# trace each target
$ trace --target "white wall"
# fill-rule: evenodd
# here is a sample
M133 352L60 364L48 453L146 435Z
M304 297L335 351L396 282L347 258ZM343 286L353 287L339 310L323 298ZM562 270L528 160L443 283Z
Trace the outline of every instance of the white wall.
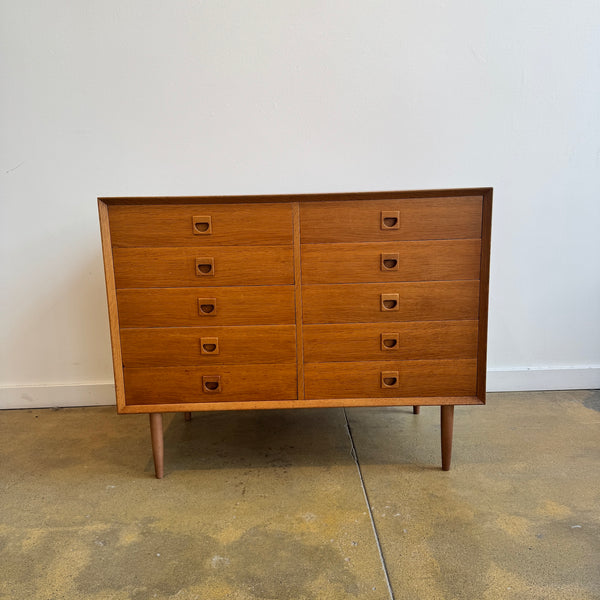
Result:
M489 367L491 388L600 387L600 4L595 0L390 1L384 2L303 0L231 1L0 0L0 207L1 213L0 402L4 406L68 403L109 401L112 373L96 204L96 196L312 192L495 186L491 285Z

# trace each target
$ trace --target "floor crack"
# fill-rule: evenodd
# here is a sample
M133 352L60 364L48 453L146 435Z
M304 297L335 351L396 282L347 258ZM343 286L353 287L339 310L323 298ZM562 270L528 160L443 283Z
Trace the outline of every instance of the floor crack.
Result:
M372 510L368 494L365 485L359 460L345 407L343 409L347 432L351 445L351 453L356 465L363 494L366 504L379 554L381 563L389 594L391 600L395 600L395 597L392 588L385 560Z

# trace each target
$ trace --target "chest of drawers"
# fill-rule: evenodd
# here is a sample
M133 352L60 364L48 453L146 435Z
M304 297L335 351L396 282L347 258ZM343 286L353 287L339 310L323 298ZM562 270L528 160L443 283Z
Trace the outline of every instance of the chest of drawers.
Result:
M283 408L410 405L417 414L420 405L441 406L442 468L450 468L454 404L485 404L488 284L492 188L454 190L265 196L142 198L99 198L99 207L118 413L148 413L157 478L163 475L162 413L198 411Z

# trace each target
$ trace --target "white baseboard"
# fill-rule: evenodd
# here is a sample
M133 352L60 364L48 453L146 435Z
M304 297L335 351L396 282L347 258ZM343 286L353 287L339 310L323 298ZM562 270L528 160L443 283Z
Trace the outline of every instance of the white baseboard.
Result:
M114 383L73 384L0 387L0 409L16 409L116 405ZM600 365L590 367L533 368L493 369L487 371L487 391L495 392L583 389L600 389Z
M116 405L114 383L110 383L80 384L45 385L4 387L0 387L0 409L16 409L41 408L94 406L103 405Z
M600 389L600 366L591 366L589 367L530 368L494 369L490 369L487 373L487 392L560 390L577 389Z

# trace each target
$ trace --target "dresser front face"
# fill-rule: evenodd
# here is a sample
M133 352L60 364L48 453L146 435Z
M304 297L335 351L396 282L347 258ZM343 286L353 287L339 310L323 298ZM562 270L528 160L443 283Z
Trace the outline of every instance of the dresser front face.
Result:
M481 404L485 401L485 378L491 189L472 190L251 197L99 199L99 204L118 408L121 413L330 406Z

